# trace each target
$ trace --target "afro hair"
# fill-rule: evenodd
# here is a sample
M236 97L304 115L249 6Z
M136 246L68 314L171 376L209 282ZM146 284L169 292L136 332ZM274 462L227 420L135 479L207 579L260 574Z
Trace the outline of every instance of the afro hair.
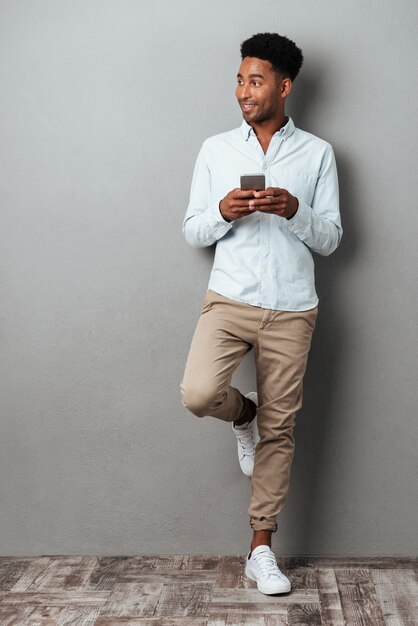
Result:
M254 57L265 60L270 61L275 71L282 76L289 77L293 82L299 72L303 62L303 55L301 50L297 47L295 43L286 37L275 33L259 33L254 35L241 43L241 55L243 60L246 57Z

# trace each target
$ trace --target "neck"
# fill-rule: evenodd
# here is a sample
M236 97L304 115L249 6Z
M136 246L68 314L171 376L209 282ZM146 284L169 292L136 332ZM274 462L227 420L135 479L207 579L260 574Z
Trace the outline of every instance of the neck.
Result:
M284 126L285 126L288 120L287 117L283 111L280 115L273 119L270 119L263 122L251 124L252 127L259 141L263 148L264 152L266 152L271 139L274 134Z

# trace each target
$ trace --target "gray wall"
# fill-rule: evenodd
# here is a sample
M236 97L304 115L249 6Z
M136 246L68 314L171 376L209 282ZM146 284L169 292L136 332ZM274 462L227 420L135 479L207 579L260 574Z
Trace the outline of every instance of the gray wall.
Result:
M250 480L239 472L235 439L226 424L212 418L197 419L181 405L179 384L211 267L213 249L196 250L188 246L181 232L195 158L202 141L210 135L239 126L242 120L234 95L240 41L256 32L274 30L290 37L303 49L306 61L286 105L297 126L327 139L334 147L340 179L344 242L330 258L315 257L320 311L305 381L304 408L297 414L296 445L289 499L279 518L272 548L282 555L416 555L417 485L416 282L417 246L415 69L417 2L261 1L219 1L47 0L36 2L13 0L0 2L1 248L1 328L0 554L17 555L55 554L246 553L251 536L248 514ZM253 351L234 374L233 382L246 392L254 387Z

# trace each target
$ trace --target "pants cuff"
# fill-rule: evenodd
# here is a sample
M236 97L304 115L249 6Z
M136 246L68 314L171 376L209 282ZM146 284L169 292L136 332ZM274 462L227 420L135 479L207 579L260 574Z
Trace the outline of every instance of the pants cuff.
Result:
M250 517L250 525L253 530L271 530L273 533L277 531L277 521L263 517L261 518Z

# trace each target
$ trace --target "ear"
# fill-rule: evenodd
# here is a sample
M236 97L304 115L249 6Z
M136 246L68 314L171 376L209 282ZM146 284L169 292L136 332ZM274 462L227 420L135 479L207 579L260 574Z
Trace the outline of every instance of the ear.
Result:
M292 89L292 84L293 86L292 80L289 78L283 78L281 82L281 94L280 94L282 98L286 98L288 96Z

